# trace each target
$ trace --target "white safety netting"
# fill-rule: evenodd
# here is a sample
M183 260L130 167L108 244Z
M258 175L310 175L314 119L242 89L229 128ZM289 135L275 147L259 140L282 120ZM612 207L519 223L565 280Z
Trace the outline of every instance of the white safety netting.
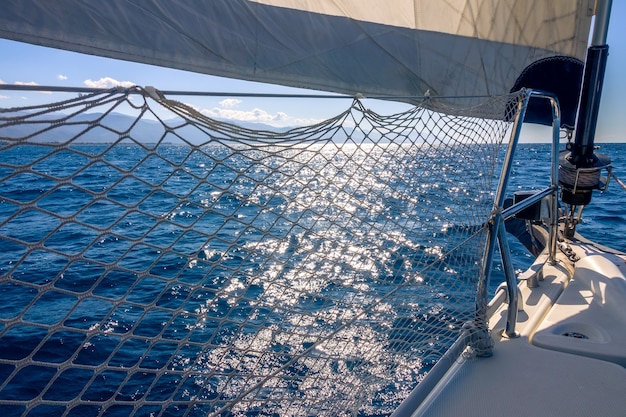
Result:
M282 132L254 131L206 118L189 107L162 97L156 101L139 88L95 93L51 105L0 111L0 290L0 404L5 415L124 416L268 415L295 416L384 415L395 409L457 337L464 323L475 319L475 300L487 233L484 225L493 210L494 180L511 115L513 96L490 99L482 107L485 119L440 113L433 99L402 114L384 117L369 111L358 101L337 117L316 125Z

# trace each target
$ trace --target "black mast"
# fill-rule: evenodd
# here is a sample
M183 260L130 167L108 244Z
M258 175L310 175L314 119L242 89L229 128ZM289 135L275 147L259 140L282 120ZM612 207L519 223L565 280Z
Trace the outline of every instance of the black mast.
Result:
M597 7L591 46L588 48L583 79L574 145L571 151L570 161L578 167L586 168L593 165L594 161L593 153L595 133L605 71L609 48L606 43L611 5L611 0L597 1Z
M610 159L604 155L594 153L594 142L600 102L609 47L606 43L612 0L597 0L592 41L587 53L582 83L580 101L573 145L568 143L569 155L565 153L560 157L559 180L562 186L562 192L561 197L563 202L572 206L572 213L574 206L583 206L590 203L592 189L600 189L600 170L610 166ZM576 227L573 221L572 226Z

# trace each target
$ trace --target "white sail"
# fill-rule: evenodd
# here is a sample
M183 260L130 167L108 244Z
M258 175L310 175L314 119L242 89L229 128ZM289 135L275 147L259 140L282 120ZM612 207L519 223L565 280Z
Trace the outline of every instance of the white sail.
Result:
M421 95L428 91L434 95L490 95L508 92L524 68L533 62L546 57L561 55L583 59L591 20L593 0L528 1L462 0L437 1L423 0L215 0L202 2L187 0L111 0L104 2L77 0L50 1L32 0L5 0L0 10L0 37L84 53L228 77L352 94L403 97Z

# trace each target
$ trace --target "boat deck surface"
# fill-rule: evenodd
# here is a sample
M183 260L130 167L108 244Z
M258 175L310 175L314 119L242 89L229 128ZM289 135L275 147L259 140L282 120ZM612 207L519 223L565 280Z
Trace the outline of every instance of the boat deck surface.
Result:
M530 289L524 284L520 285L524 302L524 310L519 312L517 326L520 337L510 338L502 336L506 318L506 303L497 310L490 321L494 343L493 356L488 358L463 358L458 360L413 415L418 416L599 416L626 417L626 368L616 363L534 346L531 342L533 333L567 285L570 275L565 261L553 266L548 264L544 268L544 279L537 288ZM582 246L576 249L582 257L595 252L592 247Z
M498 343L491 358L467 360L457 369L445 388L438 392L437 398L417 414L427 416L551 416L626 416L626 369L613 363L535 347L524 337L513 340L504 340Z

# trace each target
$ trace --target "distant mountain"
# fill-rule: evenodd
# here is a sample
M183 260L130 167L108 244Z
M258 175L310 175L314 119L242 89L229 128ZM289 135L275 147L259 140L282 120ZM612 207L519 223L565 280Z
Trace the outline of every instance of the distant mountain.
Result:
M158 121L143 119L136 121L134 117L118 113L83 113L72 116L58 113L32 117L28 124L5 124L0 121L0 139L19 139L26 138L30 141L47 143L58 142L63 143L75 138L75 142L88 143L111 143L128 136L140 143L154 143L160 141L175 143L182 142L180 138L165 129ZM197 144L207 142L207 136L198 130L187 125L175 131L190 143ZM227 120L218 120L222 122L232 123L240 128L278 132L285 132L290 128L277 128L261 123L239 122L234 123ZM168 127L179 127L185 124L181 117L164 121ZM16 115L29 115L26 111ZM56 123L55 120L62 120L62 123Z

